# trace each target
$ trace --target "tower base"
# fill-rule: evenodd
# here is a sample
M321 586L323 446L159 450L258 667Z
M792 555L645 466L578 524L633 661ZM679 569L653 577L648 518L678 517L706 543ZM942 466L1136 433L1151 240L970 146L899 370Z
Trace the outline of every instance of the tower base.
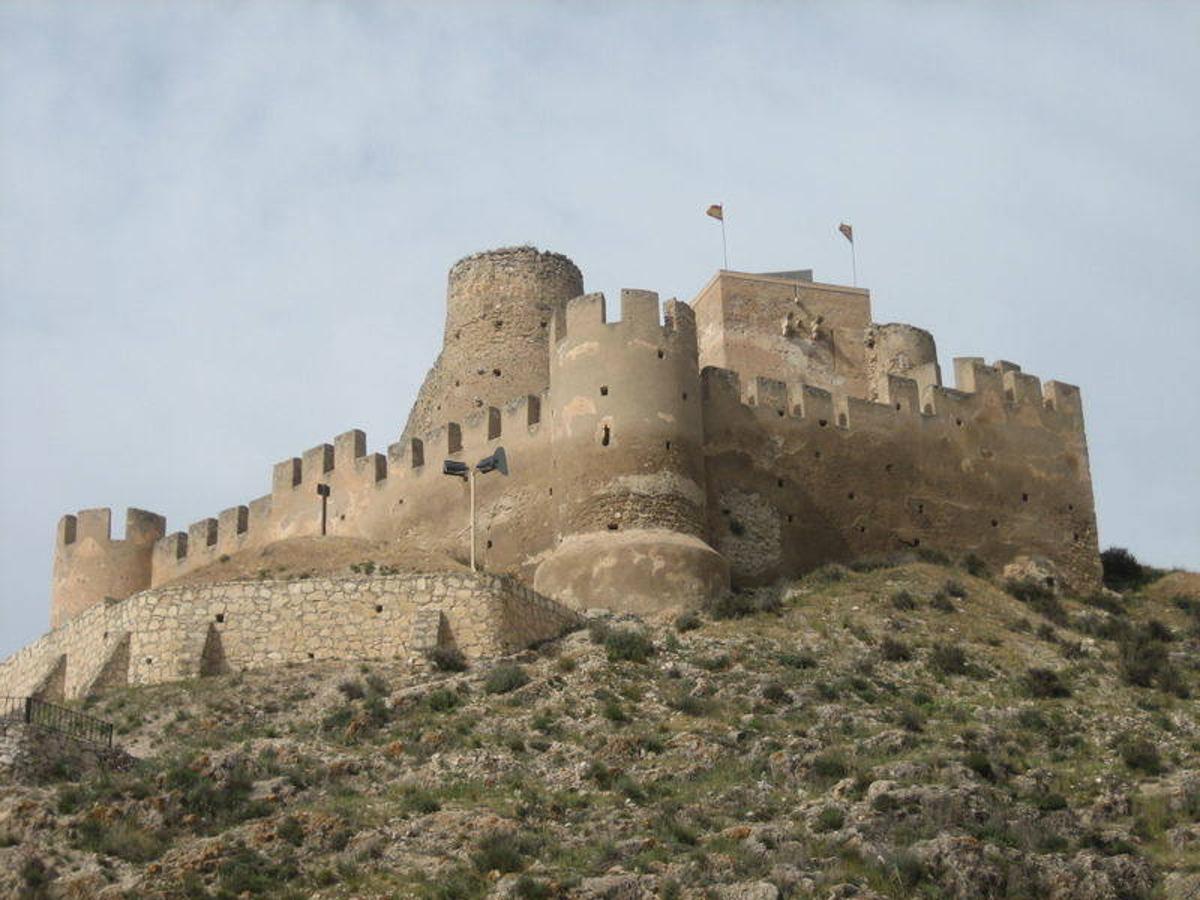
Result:
M618 532L595 532L569 537L538 567L534 581L534 590L573 608L603 607L618 612L644 614L684 607L694 607L729 589L729 568L725 558L698 538L672 531L647 529Z

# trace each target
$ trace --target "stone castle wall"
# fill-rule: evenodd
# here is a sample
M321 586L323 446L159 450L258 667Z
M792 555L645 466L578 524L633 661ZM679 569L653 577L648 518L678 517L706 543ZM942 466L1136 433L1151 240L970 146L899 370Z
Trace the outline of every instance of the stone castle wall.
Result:
M495 657L557 636L577 623L576 614L509 579L494 574L444 574L222 583L144 591L122 601L109 601L94 606L0 663L0 695L75 698L110 686L145 684L311 660L411 657L437 646L455 646L469 658Z
M932 334L909 325L873 323L868 292L781 274L718 273L691 305L670 300L664 312L652 291L623 291L620 314L610 316L602 294L583 295L580 272L567 258L529 248L511 248L467 257L451 269L445 340L402 437L381 453L368 452L366 434L353 429L274 466L269 493L152 542L107 540L79 541L73 516L63 520L56 550L54 609L75 617L90 604L147 587L161 587L230 555L322 531L322 492L327 491L325 533L414 546L459 560L468 557L467 484L440 471L444 458L472 464L504 445L510 472L477 478L477 548L483 569L508 575L570 605L646 609L694 603L723 589L801 573L823 563L907 546L977 553L999 569L1018 553L1046 555L1083 590L1098 583L1098 547L1079 390L1026 375L1010 362L987 366L974 357L955 361L957 390L943 388ZM163 531L157 516L131 510L143 536ZM96 523L98 511L84 511L78 521Z

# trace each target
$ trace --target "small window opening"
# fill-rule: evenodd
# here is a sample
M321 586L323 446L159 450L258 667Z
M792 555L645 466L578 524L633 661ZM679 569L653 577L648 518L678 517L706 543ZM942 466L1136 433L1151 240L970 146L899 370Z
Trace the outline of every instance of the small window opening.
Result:
M146 657L145 659L145 663L150 665L153 661L151 657Z
M607 526L608 530L615 531L619 529L619 524L615 522L610 522Z
M311 660L315 658L315 654L311 651L307 653L307 658Z
M1027 492L1023 492L1021 496L1022 502L1026 504L1029 500L1029 495Z
M912 546L916 547L920 546L921 542L920 538L914 538Z
M779 417L784 417L785 415L785 410L781 409L780 408L777 412L777 413Z
M885 464L885 472L889 472L888 473L892 472L894 467L892 463L887 463L889 464Z
M600 388L600 396L607 396L609 391L608 386L603 384Z
M665 444L665 448L668 450L672 449L671 448L671 441L666 441Z
M825 419L819 419L818 423L820 427L827 427L828 423L829 422Z
M960 418L956 418L955 423L957 427L962 427L963 425L963 420Z
M998 527L999 523L1000 522L996 519L992 519L990 524L992 528Z
M660 348L657 352L657 356L659 359L663 359L665 355L664 351Z
M1067 508L1069 512L1070 511L1074 511L1074 507L1075 508L1073 504L1068 504Z
M611 437L610 426L604 424L603 428L601 442L602 446L609 446Z
M493 541L489 539L489 540L486 541L486 548L490 550L493 546Z
M916 509L918 513L923 513L924 511L924 507L923 503L919 503L916 505Z
M814 459L820 460L822 457L822 451L818 450L817 450L815 451L814 452Z
M682 392L682 400L685 401L689 398L687 392Z
M456 379L454 383L455 388L456 387L460 387L461 385L461 381L457 379Z
M217 613L214 620L218 623L225 623L225 617L224 613Z
M545 329L548 325L547 321L543 320L541 320L539 326L540 328Z
M378 614L382 613L383 609L383 605L376 605L375 608L375 612Z
M1078 532L1074 532L1073 535L1073 540L1077 542L1080 540L1080 535Z
M109 631L108 633L107 631L103 633L103 640L107 640L109 636Z
M548 490L548 494L549 496L553 496L554 490L551 486Z
M896 402L898 403L895 403L895 410L900 411L902 407L900 402Z
M494 320L494 326L497 330L502 329L503 325L503 320Z
M852 491L847 493L847 499L851 501L855 499L855 492Z
M788 514L786 518L788 523L793 523L794 519L794 515L792 514Z
M498 368L494 368L492 371L493 376L498 377L502 376L501 375L501 370Z
M784 481L782 478L778 478L777 481L777 487L782 488L784 485Z

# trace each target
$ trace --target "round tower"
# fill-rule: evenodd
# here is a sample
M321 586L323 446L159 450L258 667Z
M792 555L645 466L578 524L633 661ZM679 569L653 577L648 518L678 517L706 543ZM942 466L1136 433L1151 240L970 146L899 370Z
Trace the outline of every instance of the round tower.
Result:
M77 515L64 515L59 523L53 564L51 608L51 627L58 627L106 598L122 599L150 587L152 554L155 542L164 536L166 522L162 516L134 508L127 509L124 539L114 540L111 536L111 511L107 508L81 510Z
M535 573L535 589L570 605L642 612L696 603L728 588L728 565L705 541L705 493L701 404L694 311L685 303L670 302L665 325L659 325L659 297L651 291L622 291L622 321L608 324L603 294L574 297L555 315L550 354L551 471L559 544Z
M417 436L449 421L461 421L466 415L488 406L500 407L512 398L544 391L549 381L548 347L551 315L556 305L583 292L581 272L567 256L524 246L491 250L465 257L451 267L448 279L445 329L441 353L426 377L405 427L405 436Z
M893 375L913 378L922 388L929 384L940 384L940 372L938 368L936 345L931 332L904 323L873 323L865 331L866 359L870 400L886 400L888 393L888 376Z

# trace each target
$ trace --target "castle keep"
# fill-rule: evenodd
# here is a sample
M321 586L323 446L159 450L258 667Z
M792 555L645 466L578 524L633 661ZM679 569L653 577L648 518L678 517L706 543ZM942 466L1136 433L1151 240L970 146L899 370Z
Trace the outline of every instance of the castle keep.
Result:
M1019 555L1045 556L1077 590L1099 583L1098 547L1080 396L1076 387L1026 374L1014 362L955 359L953 388L944 386L932 335L918 327L873 322L868 290L816 283L808 270L764 274L719 271L689 304L641 290L622 290L619 300L584 291L581 271L565 256L517 246L461 259L450 271L443 347L424 381L400 438L382 453L368 452L365 433L353 429L274 466L270 492L168 535L162 517L131 508L122 540L111 537L109 510L87 510L62 518L55 543L51 620L56 629L107 602L170 586L186 574L195 583L213 563L297 537L327 535L405 543L461 561L467 553L465 482L441 474L444 459L473 463L504 446L510 472L476 479L480 567L570 608L603 607L641 612L695 603L729 588L763 584L831 562L914 547L977 555L998 570Z

